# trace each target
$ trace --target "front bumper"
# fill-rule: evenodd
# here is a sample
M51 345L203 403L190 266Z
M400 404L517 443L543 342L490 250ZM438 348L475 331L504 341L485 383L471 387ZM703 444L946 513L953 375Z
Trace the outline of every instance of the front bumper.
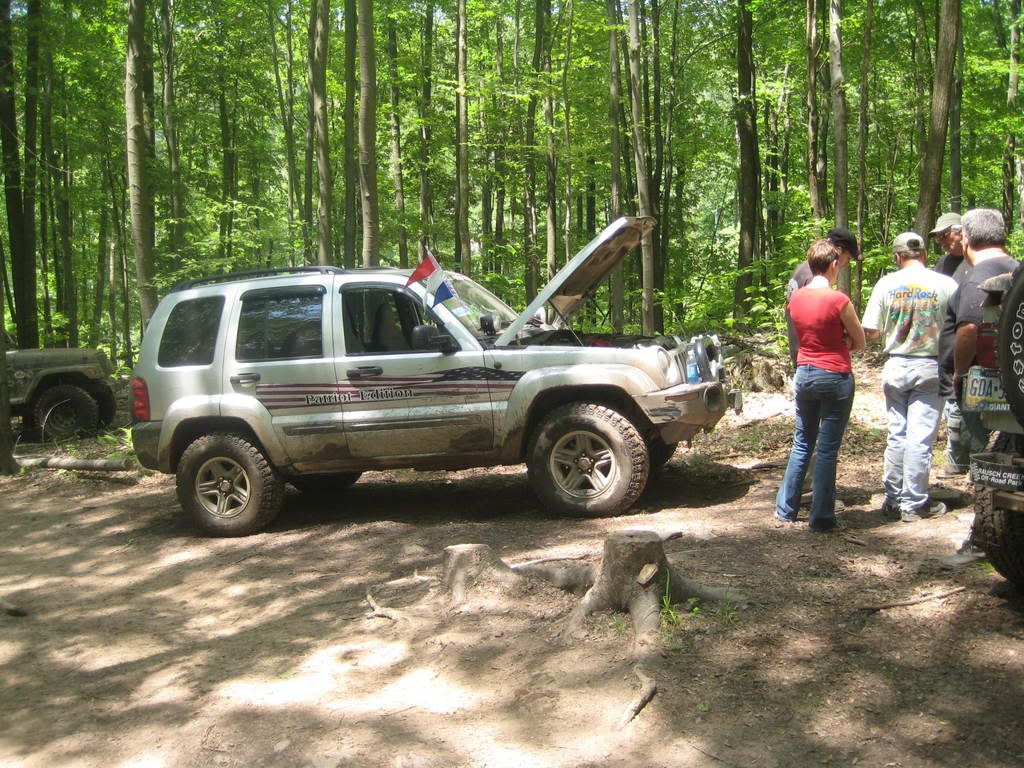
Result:
M662 440L669 444L691 439L698 432L711 430L725 414L727 408L731 407L738 412L742 410L742 395L739 390L727 391L720 382L694 384L683 384L637 397L636 400L658 432Z

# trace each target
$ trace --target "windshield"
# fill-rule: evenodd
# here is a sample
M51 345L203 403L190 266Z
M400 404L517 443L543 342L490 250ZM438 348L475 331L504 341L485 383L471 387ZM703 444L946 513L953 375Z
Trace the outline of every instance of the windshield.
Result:
M489 291L472 280L458 273L447 273L453 283L462 306L449 305L462 324L479 340L491 335L481 329L480 318L487 313L494 317L494 329L497 333L512 323L517 318L517 313Z

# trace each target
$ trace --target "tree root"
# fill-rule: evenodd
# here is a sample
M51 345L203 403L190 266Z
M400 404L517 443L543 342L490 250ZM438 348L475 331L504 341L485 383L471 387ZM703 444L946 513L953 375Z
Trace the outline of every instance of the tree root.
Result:
M871 612L875 612L891 608L898 607L910 606L934 600L939 600L966 590L966 586L961 586L946 591L918 598L892 602L875 605L858 605L855 609Z
M641 665L637 663L633 670L639 679L641 684L640 691L627 708L620 720L618 726L620 729L628 725L653 698L657 691L657 685L655 680L645 672Z
M369 590L366 592L366 600L373 611L366 618L384 618L395 622L408 621L408 618L400 611L379 604L373 597Z

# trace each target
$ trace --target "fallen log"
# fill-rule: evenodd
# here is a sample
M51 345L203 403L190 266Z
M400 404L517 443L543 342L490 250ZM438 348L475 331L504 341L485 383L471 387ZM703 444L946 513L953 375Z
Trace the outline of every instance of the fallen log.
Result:
M94 471L122 471L134 469L136 464L130 459L84 459L65 457L15 457L20 467L27 468L37 468L60 469Z

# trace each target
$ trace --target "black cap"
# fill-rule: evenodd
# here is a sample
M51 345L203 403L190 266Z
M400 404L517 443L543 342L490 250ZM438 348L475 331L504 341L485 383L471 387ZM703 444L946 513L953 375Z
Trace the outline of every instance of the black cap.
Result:
M826 235L826 239L832 244L845 249L849 252L854 260L862 260L862 255L859 249L856 238L852 232L848 229L839 227L831 229Z

